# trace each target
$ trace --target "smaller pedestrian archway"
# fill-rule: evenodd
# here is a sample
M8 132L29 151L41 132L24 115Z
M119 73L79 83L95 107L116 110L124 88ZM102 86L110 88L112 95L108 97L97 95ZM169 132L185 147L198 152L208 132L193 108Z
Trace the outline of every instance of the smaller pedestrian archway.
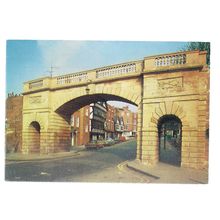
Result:
M181 166L181 159L182 131L182 125L181 120L177 117L173 115L165 115L160 118L158 123L159 143L159 161L173 165L177 166Z
M40 124L36 121L34 121L30 123L29 128L29 136L30 134L29 141L29 148L31 153L40 153L40 129L41 131Z

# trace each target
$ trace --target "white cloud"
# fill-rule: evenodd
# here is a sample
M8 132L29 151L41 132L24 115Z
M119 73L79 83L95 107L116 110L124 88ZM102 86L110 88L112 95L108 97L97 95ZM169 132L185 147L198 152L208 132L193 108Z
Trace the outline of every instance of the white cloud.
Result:
M79 53L81 48L85 43L85 41L38 41L38 46L42 54L42 56L45 65L48 70L51 65L58 67L58 69L54 72L61 72L70 71L71 69L71 62Z

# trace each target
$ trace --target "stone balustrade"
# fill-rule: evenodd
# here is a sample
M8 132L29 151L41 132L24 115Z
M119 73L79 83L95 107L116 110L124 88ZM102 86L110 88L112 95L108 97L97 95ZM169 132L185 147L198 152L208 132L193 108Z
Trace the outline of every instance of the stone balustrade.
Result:
M60 76L56 78L56 83L59 85L74 83L86 81L88 80L88 76L87 72L82 72L84 73L76 73L68 75Z
M143 72L147 73L160 71L164 71L177 68L177 69L182 68L194 68L203 67L206 62L206 51L201 51L195 50L197 51L188 51L165 54L164 54L153 56L149 56L144 58L144 65Z
M135 75L140 75L144 73L147 73L160 71L164 71L177 68L182 68L184 65L184 68L194 68L199 66L203 66L206 61L206 52L202 51L186 51L182 52L145 57L143 60L132 61L104 67L89 70L80 72L51 77L46 77L30 81L24 83L24 92L30 92L45 89L53 89L66 86L82 84L86 84L90 82L99 82L104 80L108 80L117 77L124 78Z
M96 71L96 77L97 79L104 78L119 76L124 75L130 73L135 73L136 71L136 64L134 63L131 63L127 64L116 66L106 68L99 70Z
M169 66L181 64L185 64L186 62L186 54L178 54L174 55L157 57L155 59L155 65L156 67L165 66Z

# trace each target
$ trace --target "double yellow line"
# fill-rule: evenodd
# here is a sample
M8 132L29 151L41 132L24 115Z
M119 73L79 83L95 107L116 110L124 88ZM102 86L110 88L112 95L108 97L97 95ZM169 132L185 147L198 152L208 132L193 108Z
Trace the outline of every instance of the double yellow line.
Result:
M151 182L147 179L146 179L134 174L133 172L129 172L129 171L124 169L124 167L128 162L130 160L127 160L117 165L117 167L119 170L119 171L130 174L131 175L140 180L140 183L148 183Z
M124 161L121 163L117 165L117 167L120 171L124 171L123 168L124 165L127 164L128 160L127 160L125 161Z

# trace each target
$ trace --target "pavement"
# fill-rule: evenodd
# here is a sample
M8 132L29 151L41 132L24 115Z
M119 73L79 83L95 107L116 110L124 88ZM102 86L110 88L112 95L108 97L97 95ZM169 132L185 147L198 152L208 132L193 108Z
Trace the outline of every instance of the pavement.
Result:
M30 161L45 160L52 159L65 158L72 157L78 155L78 153L85 150L85 146L83 144L82 146L78 146L71 149L70 151L66 152L62 152L52 153L44 154L34 153L30 154L14 153L10 153L6 154L6 161Z
M200 170L188 168L178 167L163 163L160 162L156 165L152 167L148 167L140 162L139 160L134 160L132 161L128 161L127 163L127 167L132 170L140 173L149 177L151 183L183 183L196 184L194 183L201 184L207 184L208 182L208 170Z

